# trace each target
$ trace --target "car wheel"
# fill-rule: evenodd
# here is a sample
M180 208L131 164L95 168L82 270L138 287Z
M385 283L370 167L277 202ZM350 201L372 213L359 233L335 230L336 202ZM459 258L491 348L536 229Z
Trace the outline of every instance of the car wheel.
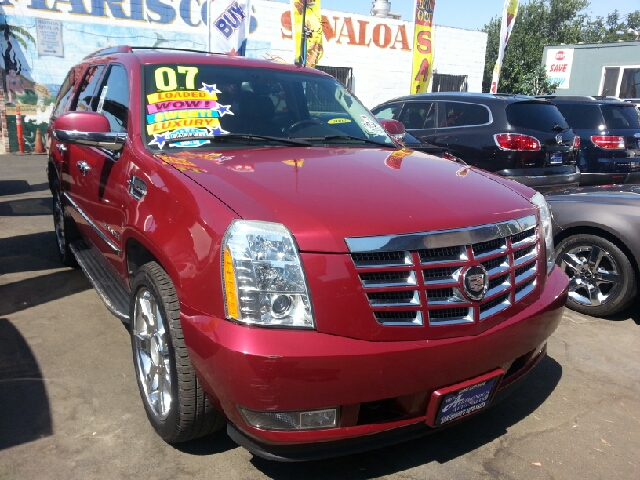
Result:
M593 235L582 234L569 237L559 243L556 248L557 256L556 264L569 276L569 297L566 305L572 309L582 313L594 316L602 316L611 315L625 309L633 300L637 291L636 275L629 259L621 249L609 240Z
M187 352L180 323L179 304L173 283L165 271L154 261L141 266L133 278L130 310L131 326L130 330L136 378L145 409L149 420L158 434L169 443L182 442L206 435L222 427L225 423L224 417L216 411L202 390Z
M69 247L70 243L78 238L75 228L75 226L65 213L64 205L62 201L62 197L58 180L55 180L53 186L53 213L54 229L56 240L57 249L62 263L67 266L77 268L78 266L76 259Z

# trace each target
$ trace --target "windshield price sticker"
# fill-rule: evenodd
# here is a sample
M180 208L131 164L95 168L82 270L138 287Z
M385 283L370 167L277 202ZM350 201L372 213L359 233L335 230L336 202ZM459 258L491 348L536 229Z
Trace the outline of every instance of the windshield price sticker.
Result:
M377 136L381 135L385 135L385 131L381 126L371 119L365 115L361 115L362 121L362 127L366 133Z
M437 425L442 425L479 410L487 406L494 386L497 378L493 378L465 388L453 393L446 395L443 399L435 423Z
M215 84L201 82L202 87L196 90L196 76L198 72L198 67L177 66L175 69L170 67L160 67L155 70L154 77L158 92L147 95L147 110L146 123L147 134L154 137L147 145L154 145L161 149L167 144L172 147L197 147L211 142L205 139L199 140L190 137L203 137L228 133L222 129L219 119L225 115L233 115L229 105L219 105L217 94L221 92ZM173 141L187 136L192 139L179 142ZM185 86L186 90L179 90L179 83Z

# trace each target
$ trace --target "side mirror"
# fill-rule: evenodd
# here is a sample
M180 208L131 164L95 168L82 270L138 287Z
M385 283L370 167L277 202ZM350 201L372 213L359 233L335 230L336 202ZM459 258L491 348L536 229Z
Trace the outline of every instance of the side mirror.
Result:
M385 129L390 136L395 140L401 143L404 141L406 131L404 125L400 122L396 120L390 119L383 119L379 122Z
M97 147L117 151L122 149L127 138L127 134L112 132L108 119L104 115L94 112L68 112L61 115L54 120L52 127L53 131L53 135L57 141L63 143Z

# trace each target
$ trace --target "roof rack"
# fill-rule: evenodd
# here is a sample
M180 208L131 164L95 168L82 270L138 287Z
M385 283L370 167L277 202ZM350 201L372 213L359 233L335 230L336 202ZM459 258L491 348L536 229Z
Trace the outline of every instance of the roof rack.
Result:
M122 45L118 46L103 48L84 57L85 60L91 58L101 56L114 54L119 53L131 53L136 50L165 50L182 52L201 53L207 54L212 52L205 51L203 50L179 48L163 47L135 46Z
M549 100L557 100L580 101L623 101L619 98L614 96L592 95L559 94L557 95L553 94L551 95L537 95L536 98L543 98Z

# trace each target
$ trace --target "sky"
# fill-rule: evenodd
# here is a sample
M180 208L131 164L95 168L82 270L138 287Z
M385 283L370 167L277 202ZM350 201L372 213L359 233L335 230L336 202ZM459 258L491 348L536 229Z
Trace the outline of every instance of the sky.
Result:
M461 28L472 30L479 30L495 16L501 15L504 0L436 0L434 14L434 23L438 25ZM593 18L599 15L603 17L617 9L623 15L640 9L640 2L636 0L591 0L587 13ZM369 15L372 5L372 0L321 0L321 8L332 10ZM412 20L413 16L412 9L415 2L411 0L391 0L391 12L401 14L403 20ZM527 1L521 0L521 4Z

